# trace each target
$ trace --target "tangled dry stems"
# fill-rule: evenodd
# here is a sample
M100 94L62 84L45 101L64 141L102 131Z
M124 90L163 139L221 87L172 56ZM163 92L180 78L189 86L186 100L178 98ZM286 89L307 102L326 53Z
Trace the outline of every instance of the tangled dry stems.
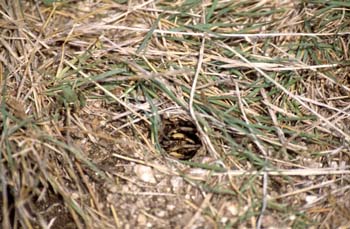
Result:
M346 2L293 3L286 1L237 1L191 2L142 1L119 4L114 1L64 1L46 5L39 1L8 1L1 1L0 75L1 81L1 172L2 214L0 218L3 228L14 227L32 228L38 226L49 228L81 228L108 228L151 225L155 227L212 227L229 226L264 227L349 226L349 122L350 99L349 54L349 7ZM188 162L180 162L162 154L157 140L163 116L183 116L194 121L206 150ZM83 95L85 101L72 101L63 94L67 87L74 93ZM149 171L147 183L142 176L137 175L139 170Z

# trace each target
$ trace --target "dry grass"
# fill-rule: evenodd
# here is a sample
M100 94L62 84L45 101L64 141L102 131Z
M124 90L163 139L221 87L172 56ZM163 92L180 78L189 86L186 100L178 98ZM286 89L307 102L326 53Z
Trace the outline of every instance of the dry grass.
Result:
M0 4L0 84L1 88L0 125L1 223L3 228L142 228L146 227L163 228L304 228L313 226L321 228L350 228L350 76L349 59L350 39L350 4L346 1L131 1L116 0L68 1L36 1L2 0ZM165 123L179 120L183 123L192 121L202 145L192 160L177 160L168 155L162 144Z

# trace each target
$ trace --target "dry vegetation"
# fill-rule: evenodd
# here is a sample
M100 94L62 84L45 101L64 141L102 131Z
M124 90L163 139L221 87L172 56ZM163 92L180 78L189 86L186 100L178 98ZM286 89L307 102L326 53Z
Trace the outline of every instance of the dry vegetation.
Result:
M210 1L187 0L182 1L70 0L55 1L45 0L0 0L0 83L1 89L0 126L1 228L234 228L302 228L314 226L320 228L350 228L350 70L349 66L350 30L350 5L348 1L287 1L282 0ZM186 132L176 133L182 146L176 150L171 145L177 127ZM196 153L193 158L176 159L187 155L179 150L189 149ZM192 138L182 138L187 134L192 134Z

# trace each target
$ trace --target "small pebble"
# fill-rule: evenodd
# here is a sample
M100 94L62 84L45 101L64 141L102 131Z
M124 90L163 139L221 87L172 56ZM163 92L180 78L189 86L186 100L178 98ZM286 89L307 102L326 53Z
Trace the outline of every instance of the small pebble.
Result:
M141 181L154 184L156 183L156 178L155 180L154 174L152 168L151 168L147 166L141 165L137 165L134 167L134 171L137 176Z

